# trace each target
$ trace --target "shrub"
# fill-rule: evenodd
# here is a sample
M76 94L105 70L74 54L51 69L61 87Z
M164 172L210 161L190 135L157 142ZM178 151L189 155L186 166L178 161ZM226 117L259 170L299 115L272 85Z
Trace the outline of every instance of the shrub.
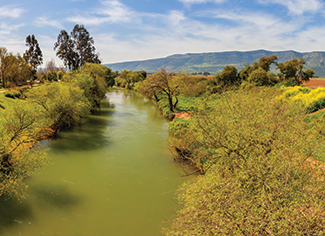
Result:
M190 121L182 119L177 118L170 122L169 125L169 130L170 134L176 137L177 138L183 138L181 137L185 134L183 133L187 133L190 125Z
M316 235L321 235L325 233L325 187L323 183L325 176L324 170L316 163L312 165L307 159L313 155L317 155L323 152L324 139L314 139L320 136L306 127L304 114L299 113L291 103L275 99L278 92L274 89L264 89L248 93L240 91L236 94L223 94L211 111L201 107L196 116L192 116L189 133L183 136L179 140L189 155L183 155L190 161L195 164L202 175L195 180L184 184L179 191L178 198L181 206L169 229L164 229L165 235Z

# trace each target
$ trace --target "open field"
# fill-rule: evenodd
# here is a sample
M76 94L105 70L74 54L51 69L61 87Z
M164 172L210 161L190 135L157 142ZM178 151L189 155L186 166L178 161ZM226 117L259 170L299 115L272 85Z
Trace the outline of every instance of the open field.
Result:
M325 79L319 78L315 79L310 79L310 81L303 83L307 86L311 88L321 87L325 87Z

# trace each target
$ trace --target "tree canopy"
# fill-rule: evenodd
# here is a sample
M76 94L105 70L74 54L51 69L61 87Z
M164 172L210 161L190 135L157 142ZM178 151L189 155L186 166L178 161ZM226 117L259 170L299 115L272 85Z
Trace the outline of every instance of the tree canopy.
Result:
M54 50L56 50L56 55L63 61L64 65L71 69L76 70L80 66L84 65L86 62L100 64L101 62L99 58L99 55L95 53L96 49L94 45L94 39L90 35L86 28L82 25L76 24L69 36L66 30L62 30L58 36L57 41L54 45Z

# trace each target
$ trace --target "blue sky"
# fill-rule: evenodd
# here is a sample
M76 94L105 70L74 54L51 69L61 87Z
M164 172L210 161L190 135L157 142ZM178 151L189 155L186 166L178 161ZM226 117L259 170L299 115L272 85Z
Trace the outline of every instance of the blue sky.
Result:
M165 57L174 54L228 51L236 50L243 51L262 49L271 50L294 50L302 52L313 51L325 51L325 6L324 1L316 0L252 0L248 1L240 0L10 0L0 0L0 45L15 53L22 53L26 50L25 39L27 35L35 35L43 52L45 62L54 57L58 65L62 64L61 60L56 57L53 46L61 30L71 31L75 24L83 24L94 39L97 50L103 63L109 63Z

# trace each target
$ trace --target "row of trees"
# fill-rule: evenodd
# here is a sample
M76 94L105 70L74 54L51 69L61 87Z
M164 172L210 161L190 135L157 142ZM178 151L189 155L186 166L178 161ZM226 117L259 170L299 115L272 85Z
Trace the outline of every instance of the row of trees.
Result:
M26 61L21 55L17 54L18 55L12 55L14 54L8 52L6 48L2 47L0 49L0 77L2 84L2 86L6 88L12 85L13 83L19 85L25 84L28 80L32 79L34 71L34 68L28 63Z
M305 61L301 58L294 58L284 63L280 63L276 62L278 58L273 54L267 57L261 57L258 62L254 62L253 65L246 64L246 66L238 72L236 67L230 65L225 67L220 74L215 75L213 79L210 84L210 92L219 92L236 88L240 86L244 87L259 86L272 86L279 82L283 82L285 84L294 86L295 85L300 85L302 82L307 81L312 78L315 72L309 68L305 69ZM272 65L272 63L279 72L278 74L273 73L269 72Z
M38 67L43 64L43 56L42 51L36 38L33 34L26 37L26 45L28 48L22 56L20 54L14 55L8 52L6 48L2 47L0 49L0 79L4 88L10 87L12 85L22 85L37 78L40 80L51 80L55 77L53 72L64 71L64 68L57 68L53 60L49 61L45 67L48 68L52 67L50 70L41 68L38 72ZM64 30L61 31L54 46L54 50L56 50L56 55L63 60L64 66L70 69L75 70L86 63L93 63L100 64L99 54L94 52L96 51L93 39L83 25L75 25L71 33L69 34ZM47 74L49 70L51 73Z

